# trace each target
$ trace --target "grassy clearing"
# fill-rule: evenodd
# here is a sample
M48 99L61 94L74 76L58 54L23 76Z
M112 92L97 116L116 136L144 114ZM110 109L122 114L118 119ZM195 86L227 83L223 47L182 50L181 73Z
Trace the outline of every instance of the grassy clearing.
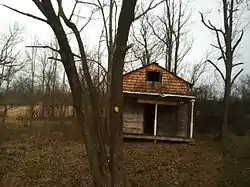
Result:
M226 147L217 142L210 140L197 140L194 145L161 143L154 144L150 142L126 142L124 151L126 158L126 166L133 186L157 187L174 186L208 186L206 187L221 186L246 187L250 186L250 137L233 137ZM7 187L14 186L91 186L91 181L86 154L79 135L72 125L68 123L61 125L55 122L51 122L45 126L41 122L29 127L18 125L13 123L8 125L6 129L7 133L5 139L0 148L0 186Z

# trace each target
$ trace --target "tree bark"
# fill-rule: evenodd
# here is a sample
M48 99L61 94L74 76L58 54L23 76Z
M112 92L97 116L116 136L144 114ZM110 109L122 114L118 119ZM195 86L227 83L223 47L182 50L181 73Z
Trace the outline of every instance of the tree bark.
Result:
M179 54L180 38L181 25L182 9L182 2L180 2L179 7L178 14L177 27L177 31L174 31L175 41L175 54L174 59L175 57L174 64L174 68L173 72L176 76L177 75L178 61L179 55L177 54Z
M231 86L231 73L229 77L228 75L225 83L225 88L223 102L222 120L221 127L219 135L220 136L220 140L226 140L227 138L227 134L228 118L228 114L230 102Z
M124 60L127 49L127 43L129 30L132 23L134 19L134 11L137 0L123 0L122 6L118 24L118 28L115 43L116 44L114 52L113 61L112 71L111 88L110 98L112 98L110 101L110 118L111 136L111 140L112 144L110 149L111 161L112 183L114 187L123 187L130 186L125 172L124 166L123 143L123 134L122 130L123 122L123 112L122 108L123 102L122 86L123 80L123 76Z
M59 44L60 50L60 54L66 73L72 93L73 100L73 104L76 112L77 123L80 129L84 139L90 165L90 167L94 184L98 187L104 186L106 182L106 173L103 173L103 166L99 158L100 154L97 141L97 137L93 132L93 125L86 122L85 117L83 111L87 112L89 107L83 108L83 101L82 97L83 93L74 60L74 57L72 52L65 32L59 19L56 15L52 6L51 2L48 0L44 0L43 3L44 9L44 13L48 20L49 24L54 32Z

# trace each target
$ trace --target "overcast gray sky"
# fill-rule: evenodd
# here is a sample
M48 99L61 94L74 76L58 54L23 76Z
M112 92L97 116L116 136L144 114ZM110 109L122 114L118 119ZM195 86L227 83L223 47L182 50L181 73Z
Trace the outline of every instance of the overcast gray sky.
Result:
M212 35L210 31L207 30L201 22L200 19L199 11L203 12L207 12L212 10L208 17L212 22L218 25L220 24L221 19L218 15L218 11L219 7L218 0L194 0L190 6L193 6L193 13L192 18L193 22L191 25L191 33L194 37L194 41L192 49L186 57L185 61L190 62L195 62L202 58L206 52L209 48L209 44L212 42L214 35ZM25 42L23 45L31 44L30 43L35 35L41 40L48 40L53 34L48 25L33 19L19 14L7 9L3 7L0 7L0 24L1 32L5 32L10 24L17 22L25 28ZM5 4L18 9L22 11L37 15L41 15L31 0L0 0L0 4ZM240 46L239 54L241 55L240 59L244 64L245 74L246 72L250 73L250 63L248 59L250 59L250 32L246 32L244 36L243 40ZM97 45L97 41L99 40L100 29L101 31L100 23L95 22L85 31L84 36L89 45ZM68 9L71 9L70 4L71 0L67 0L67 3L69 3Z

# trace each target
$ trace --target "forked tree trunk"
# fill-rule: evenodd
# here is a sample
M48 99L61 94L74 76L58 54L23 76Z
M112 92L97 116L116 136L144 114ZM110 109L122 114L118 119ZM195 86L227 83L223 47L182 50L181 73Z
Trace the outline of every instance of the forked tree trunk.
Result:
M123 143L122 126L123 122L122 115L122 81L124 64L124 60L127 48L127 41L130 27L134 19L134 11L137 0L123 0L118 23L118 28L114 48L114 52L112 57L113 61L112 66L110 69L112 72L110 88L109 110L110 117L109 126L111 134L110 156L111 160L111 165L108 164L108 159L106 155L104 142L101 137L100 128L101 118L99 110L99 106L100 104L97 93L93 84L88 66L83 43L79 32L75 24L68 19L64 13L62 6L62 0L57 0L59 11L58 16L55 11L50 0L32 0L47 19L45 22L49 24L57 38L60 49L59 51L63 65L64 66L69 83L72 95L74 108L76 112L77 122L85 142L90 167L94 184L97 187L127 187L129 184L124 167L123 156ZM75 35L79 49L86 83L88 90L88 95L86 95L82 89L74 58L74 55L69 44L67 36L61 22L61 19L72 30ZM90 106L85 104L83 97L85 97L89 100ZM87 114L91 118L86 118Z

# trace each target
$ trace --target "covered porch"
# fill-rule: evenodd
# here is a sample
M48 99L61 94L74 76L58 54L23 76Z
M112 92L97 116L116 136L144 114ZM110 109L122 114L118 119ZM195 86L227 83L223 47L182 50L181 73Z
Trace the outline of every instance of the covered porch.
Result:
M124 125L123 129L124 133L124 138L152 140L162 141L185 142L192 142L193 136L193 121L194 109L195 97L188 95L164 94L154 93L124 92Z

